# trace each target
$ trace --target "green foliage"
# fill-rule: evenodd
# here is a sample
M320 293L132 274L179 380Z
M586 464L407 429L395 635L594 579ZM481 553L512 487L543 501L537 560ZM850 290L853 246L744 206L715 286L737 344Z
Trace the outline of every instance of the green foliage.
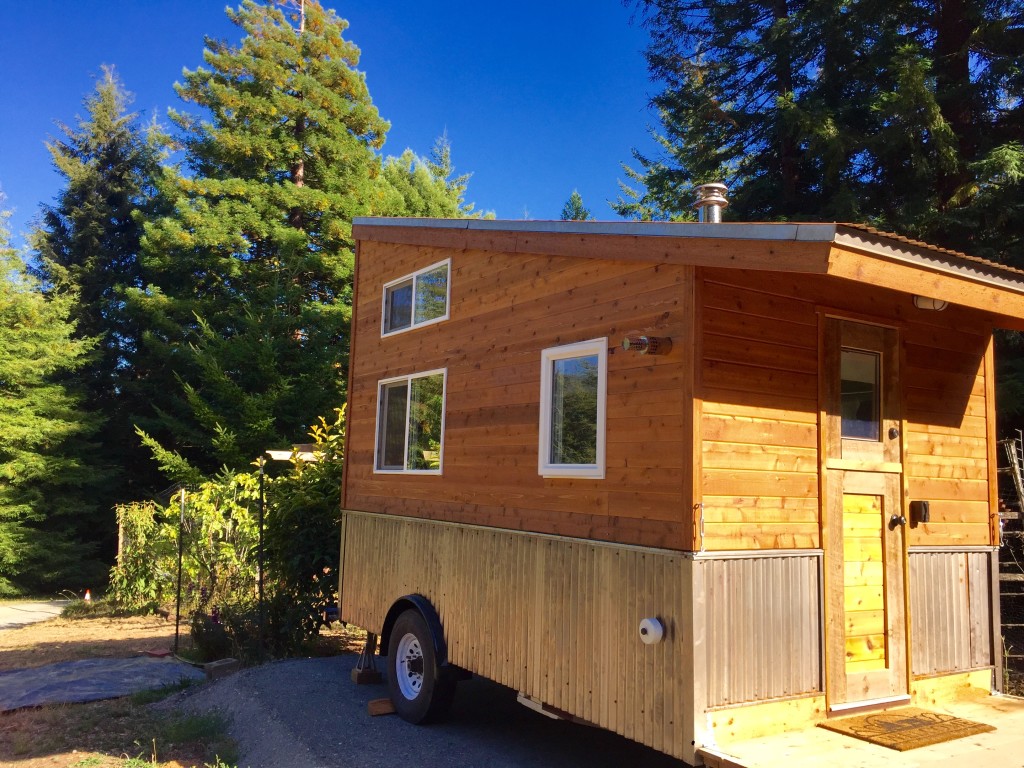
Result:
M110 577L110 598L120 609L136 609L155 603L172 606L176 598L179 523L182 534L183 615L191 615L192 635L205 660L222 657L229 651L248 660L257 657L259 635L257 589L259 473L224 473L184 491L184 511L179 490L167 505L145 504L124 505L118 509L122 538L121 556ZM296 454L287 472L264 478L267 505L264 531L266 613L265 640L272 655L296 654L303 642L315 636L323 622L324 610L336 601L340 539L340 490L344 436L344 408L336 410L333 420L320 418L310 431L316 462L306 462Z
M169 203L168 214L146 224L143 251L150 284L131 293L132 305L148 329L145 338L147 368L157 373L149 382L153 420L139 424L155 441L176 451L187 464L208 475L224 465L238 471L269 446L286 443L314 419L344 401L351 295L352 250L351 217L378 210L385 197L377 154L388 127L372 103L358 64L359 50L342 36L348 24L316 2L306 2L301 20L278 8L247 1L227 15L246 34L238 46L208 38L203 67L185 73L178 95L204 113L171 112L178 133L170 141L183 152L184 167L167 170L159 185Z
M379 204L379 212L391 216L450 218L493 218L493 213L484 214L473 211L475 204L463 202L470 174L455 175L451 157L451 147L446 135L442 135L435 143L429 159L420 158L411 149L407 149L398 157L388 157L384 162L382 170L383 199Z
M973 253L1024 264L1019 235L1024 229L1020 174L1024 84L1020 63L1020 8L1000 0L973 0L940 6L924 0L851 4L834 0L635 0L652 37L647 56L650 73L664 88L652 99L662 121L661 152L656 157L635 156L645 191L627 188L616 209L633 218L689 217L693 185L725 179L731 188L730 216L743 220L822 219L863 221Z
M577 190L573 190L569 198L563 207L560 218L562 220L585 221L594 219L591 212L585 207L581 196Z
M119 557L109 576L109 591L112 599L119 608L126 610L136 610L159 603L163 595L157 572L160 563L166 561L168 546L164 544L164 552L158 554L154 546L159 527L157 522L158 508L151 502L120 505L116 511L122 545Z
M1024 74L1021 39L1023 19L1020 3L980 0L936 4L928 0L846 2L831 0L633 0L652 36L647 56L650 73L663 89L652 99L661 121L658 152L649 157L636 153L615 209L623 216L643 220L692 218L693 186L723 179L730 186L730 205L724 216L740 220L816 220L859 221L959 251L1024 268ZM1020 393L1024 388L1019 352L1005 343L1002 350L1018 357L1002 359L999 405L1003 431L1019 421Z
M47 144L55 168L64 181L54 205L43 206L41 223L32 240L38 261L37 273L49 293L73 292L78 299L69 306L69 317L75 324L75 339L95 338L96 346L71 377L82 394L83 407L101 418L96 446L80 458L90 471L107 479L93 493L103 517L92 521L90 542L102 536L108 557L114 553L109 513L115 503L138 498L159 479L143 454L125 449L137 445L132 424L147 407L139 399L134 382L145 377L138 368L137 354L142 330L125 306L126 292L144 285L139 255L143 216L153 213L153 182L158 172L159 153L144 137L137 114L126 112L131 99L111 68L105 67L93 93L85 101L85 115L73 126L59 124L61 136Z
M89 530L101 520L90 498L103 478L91 475L81 459L93 446L90 440L96 422L80 409L79 399L63 381L64 377L82 365L92 346L92 341L74 338L74 323L69 319L76 297L73 293L56 293L44 297L36 280L28 274L18 254L9 246L5 214L0 213L0 399L4 403L0 413L0 594L55 591L64 588L98 587L104 571L96 559L96 536Z
M323 624L325 610L336 603L340 546L340 497L345 409L336 409L334 420L320 419L310 432L317 461L310 464L296 458L290 472L275 479L268 491L267 531L265 536L267 571L272 597L268 615L269 637L276 656L296 652L302 642L315 636Z

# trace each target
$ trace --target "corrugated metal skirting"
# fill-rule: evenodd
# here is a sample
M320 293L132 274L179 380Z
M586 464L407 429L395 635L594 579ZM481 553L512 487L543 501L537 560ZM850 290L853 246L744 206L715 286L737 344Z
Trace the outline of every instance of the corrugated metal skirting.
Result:
M619 734L681 758L692 758L692 643L688 628L692 561L681 553L399 517L343 512L342 618L379 634L387 611L396 599L411 592L426 596L438 611L446 633L450 661ZM644 645L639 638L638 625L645 617L658 617L666 627L666 637L660 644Z
M702 557L694 563L695 633L704 627L705 635L703 643L698 642L698 659L705 658L707 707L712 707L768 700L822 691L822 636L821 553L760 552L749 556L722 556Z
M912 669L914 676L957 672L986 667L993 664L991 551L940 551L930 550L921 552L911 551L909 557Z

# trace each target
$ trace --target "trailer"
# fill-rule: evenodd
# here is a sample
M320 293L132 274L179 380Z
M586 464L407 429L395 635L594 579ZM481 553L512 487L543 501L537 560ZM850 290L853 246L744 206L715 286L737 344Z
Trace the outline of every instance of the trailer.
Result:
M379 637L395 707L411 723L441 718L465 669L511 687L538 709L600 726L696 765L724 745L861 710L940 702L968 691L990 694L1002 685L998 575L999 526L992 329L1024 329L1024 275L1022 271L859 225L499 221L360 218L353 225L357 242L342 517L340 617Z

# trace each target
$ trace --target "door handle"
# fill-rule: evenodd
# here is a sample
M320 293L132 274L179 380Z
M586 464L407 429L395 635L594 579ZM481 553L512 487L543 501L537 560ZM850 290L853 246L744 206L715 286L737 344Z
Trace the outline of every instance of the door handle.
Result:
M895 427L891 427L888 431L888 438L894 440L899 437L900 433L899 429Z
M907 520L905 516L901 514L893 514L890 519L889 524L890 530L894 530L898 526L906 526Z

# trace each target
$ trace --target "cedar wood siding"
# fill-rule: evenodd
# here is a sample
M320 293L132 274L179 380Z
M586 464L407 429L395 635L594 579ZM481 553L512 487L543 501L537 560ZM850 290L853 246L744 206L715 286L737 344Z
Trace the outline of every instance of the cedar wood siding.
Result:
M535 256L361 241L359 253L353 337L358 354L353 354L348 417L348 468L344 504L345 508L674 549L689 549L692 524L682 485L682 469L692 464L684 437L684 374L690 367L679 345L667 356L647 356L623 352L619 345L629 330L676 337L684 332L691 303L693 267L583 258ZM608 338L607 467L605 479L546 479L537 474L541 350L600 337ZM446 408L442 476L373 473L378 380L439 368L447 368ZM381 338L382 287L385 283L450 257L450 319Z
M737 550L820 548L818 396L819 323L823 312L900 328L903 408L904 501L931 500L932 523L907 528L909 546L976 546L992 544L993 415L990 339L993 322L981 312L952 306L940 313L916 310L911 295L824 276L442 248L361 241L360 246L348 431L347 508L674 549ZM607 469L605 480L541 478L537 470L541 350L600 337L608 338ZM437 368L448 369L442 476L373 474L378 380ZM381 339L382 285L446 258L451 258L451 303L449 320ZM618 342L631 330L671 337L675 345L667 357L623 353ZM691 403L688 355L695 352L701 361ZM691 517L690 473L704 514ZM693 321L701 327L691 351L687 342ZM690 435L690 413L695 413L696 433Z
M833 278L805 275L706 269L697 271L702 323L699 391L704 401L699 427L703 453L703 547L709 550L821 548L818 504L818 338L819 312L899 327L901 336L901 382L903 406L904 503L917 498L931 501L931 523L908 527L908 545L947 546L991 545L990 476L995 470L987 443L993 420L990 344L992 321L981 313L953 306L939 313L914 309L911 295Z

